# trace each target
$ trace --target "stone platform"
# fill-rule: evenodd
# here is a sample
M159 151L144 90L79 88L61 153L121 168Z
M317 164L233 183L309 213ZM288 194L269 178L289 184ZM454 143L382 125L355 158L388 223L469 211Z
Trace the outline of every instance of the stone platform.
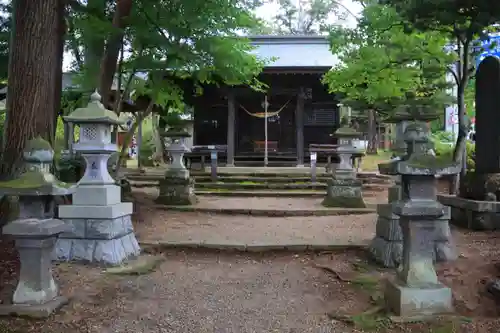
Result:
M444 205L450 207L451 211L451 218L450 223L459 227L475 230L500 230L500 202L490 201L479 201L461 198L453 195L443 195L438 195L438 201Z

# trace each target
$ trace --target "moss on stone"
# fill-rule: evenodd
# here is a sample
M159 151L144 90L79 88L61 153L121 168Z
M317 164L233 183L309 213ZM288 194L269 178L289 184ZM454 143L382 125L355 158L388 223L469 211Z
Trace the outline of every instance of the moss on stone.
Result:
M0 182L0 189L31 189L35 190L42 187L47 186L51 186L63 188L70 188L72 184L68 184L60 181L53 175L49 173L45 173L35 170L33 171L28 171L22 174L19 178L12 180L4 182Z
M357 138L361 136L362 134L353 128L346 126L344 126L339 128L334 132L333 137L344 138Z
M452 159L448 156L435 156L428 154L412 154L409 159L405 162L409 167L420 168L440 169L454 166L455 164Z
M362 197L355 197L335 196L337 197L326 196L322 202L323 207L338 208L366 208L366 204L363 199Z
M49 142L44 139L40 136L37 137L30 140L26 143L24 151L32 153L32 152L37 151L44 150L53 151L52 147Z

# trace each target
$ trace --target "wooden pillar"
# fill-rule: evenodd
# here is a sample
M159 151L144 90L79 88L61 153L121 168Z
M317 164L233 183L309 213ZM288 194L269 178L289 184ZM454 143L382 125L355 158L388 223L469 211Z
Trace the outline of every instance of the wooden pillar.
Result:
M296 132L297 137L296 138L297 160L297 166L300 167L304 166L304 100L305 96L304 89L301 87L297 97L297 105L295 114Z
M137 133L137 142L136 140L137 150L136 154L137 158L137 166L139 170L142 168L141 159L141 149L143 138L143 126L142 128L143 123L143 119L142 118L138 124Z
M227 134L227 157L226 166L234 166L235 142L235 115L236 117L235 102L234 91L229 90L227 97L228 103L228 111Z

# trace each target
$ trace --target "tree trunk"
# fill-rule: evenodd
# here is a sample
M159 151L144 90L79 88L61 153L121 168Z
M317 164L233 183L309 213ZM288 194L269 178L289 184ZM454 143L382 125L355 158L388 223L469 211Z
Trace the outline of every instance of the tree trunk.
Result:
M83 61L86 75L88 79L88 86L85 86L84 89L95 90L99 85L99 76L101 59L104 53L105 39L104 34L97 34L91 30L93 25L88 25L86 29L83 32L82 37L85 44L84 55ZM108 1L98 0L88 0L87 3L88 12L94 13L104 20L106 19L105 10Z
M7 139L3 144L3 151L1 169L1 179L7 179L16 176L22 163L22 152L26 141L34 137L40 136L52 142L54 130L54 117L60 101L55 101L56 91L60 87L56 67L60 66L60 48L61 32L60 23L63 4L61 0L46 0L42 1L22 0L15 0L14 5L14 20L9 69L7 99L7 119L5 125L5 135Z
M125 24L125 18L129 16L132 8L133 0L117 0L116 8L113 19L113 25L114 31L109 38L106 44L106 47L103 58L101 62L99 90L102 98L102 102L107 108L109 105L111 94L111 89L117 66L118 59L123 41Z
M65 9L64 5L60 5L58 9L58 27L57 42L58 44L56 64L54 68L55 74L56 80L55 78L54 101L54 124L52 136L53 140L53 147L57 149L56 144L57 122L58 118L61 113L61 101L62 95L63 65L64 51L66 30L67 30L65 18Z
M377 141L376 117L376 115L375 110L371 109L369 110L368 111L368 122L367 127L368 137L368 143L366 153L369 154L375 154L375 156L378 152Z
M458 41L459 51L459 57L460 61L458 67L458 77L459 77L457 89L457 98L458 118L459 132L458 130L457 140L453 154L453 161L462 163L462 168L460 174L453 177L450 184L449 191L450 194L458 194L460 180L465 176L466 170L465 166L467 157L466 154L466 140L468 128L467 124L465 122L465 90L470 78L469 70L470 52L470 42L468 39L463 45Z

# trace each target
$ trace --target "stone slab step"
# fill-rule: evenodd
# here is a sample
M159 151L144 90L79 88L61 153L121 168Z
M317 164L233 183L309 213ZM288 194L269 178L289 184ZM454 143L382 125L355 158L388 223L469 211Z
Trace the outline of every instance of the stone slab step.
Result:
M234 191L199 190L195 190L195 194L199 195L210 196L238 197L285 197L308 198L323 198L325 195L325 191L290 191L292 190L284 191L263 190L257 191L246 191L242 190ZM363 192L363 197L372 197L378 194L375 192Z
M247 191L285 191L289 192L300 191L319 191L324 194L326 190L326 184L322 183L296 184L269 184L267 183L255 184L223 183L196 183L195 186L196 190L228 192ZM362 191L378 191L378 192L387 190L392 185L388 184L362 184ZM159 186L159 180L154 181L130 181L130 186L138 188L142 188L155 187Z
M217 178L218 181L227 183L251 182L256 183L311 183L311 176L284 177L265 177L243 176L237 176L221 176ZM393 184L392 180L388 179L374 177L368 178L362 177L364 178L359 178L363 183L384 184ZM197 183L208 183L212 182L212 178L209 176L193 176ZM327 183L325 182L332 177L321 176L316 178L317 182L322 183Z

